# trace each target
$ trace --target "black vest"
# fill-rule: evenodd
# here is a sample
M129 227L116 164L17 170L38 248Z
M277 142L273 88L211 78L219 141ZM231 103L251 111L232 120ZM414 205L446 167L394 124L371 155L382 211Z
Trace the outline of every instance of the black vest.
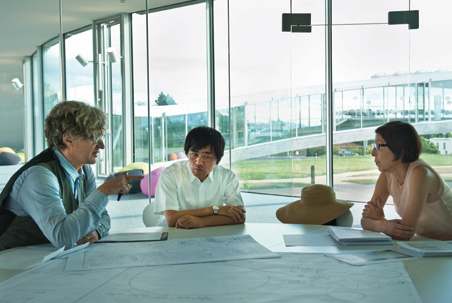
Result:
M86 178L80 181L78 188L77 201L74 197L69 180L67 178L64 170L59 163L58 159L55 154L51 149L47 149L32 159L14 174L10 179L0 194L0 251L6 249L21 246L31 245L45 243L49 242L33 219L29 216L21 217L16 215L3 207L3 203L10 193L17 178L27 169L36 165L43 166L54 174L57 178L59 183L60 197L62 199L65 210L68 215L78 208L79 203L84 202L88 181ZM82 168L86 171L86 167Z

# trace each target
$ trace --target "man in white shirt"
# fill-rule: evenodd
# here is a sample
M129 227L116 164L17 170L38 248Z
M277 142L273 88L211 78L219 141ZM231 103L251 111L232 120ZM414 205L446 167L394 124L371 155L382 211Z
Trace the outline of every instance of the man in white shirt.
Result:
M218 165L224 153L225 143L223 136L216 130L209 127L201 126L191 130L186 137L184 148L188 160L177 162L163 170L159 177L155 194L155 214L162 215L158 225L163 225L166 221L169 227L186 228L196 228L212 226L235 224L241 224L245 222L245 211L239 189L239 183L233 172L223 167Z

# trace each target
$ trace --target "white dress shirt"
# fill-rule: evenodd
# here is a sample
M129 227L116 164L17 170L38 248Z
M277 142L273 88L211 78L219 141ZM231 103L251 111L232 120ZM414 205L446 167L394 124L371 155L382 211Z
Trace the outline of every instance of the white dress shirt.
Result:
M166 168L160 174L156 188L154 201L155 205L153 213L161 215L158 225L164 225L166 222L163 212L167 210L176 210L174 211L197 209L216 205L217 206L229 205L238 206L243 206L243 202L239 188L239 182L233 172L221 166L215 165L213 170L206 179L202 182L191 172L188 160L177 162Z

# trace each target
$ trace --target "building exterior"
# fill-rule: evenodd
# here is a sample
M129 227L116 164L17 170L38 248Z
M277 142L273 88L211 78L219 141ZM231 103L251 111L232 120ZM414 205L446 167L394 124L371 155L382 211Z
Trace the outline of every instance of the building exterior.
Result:
M430 141L435 144L435 145L438 149L442 155L445 154L451 154L452 152L452 138L431 138Z

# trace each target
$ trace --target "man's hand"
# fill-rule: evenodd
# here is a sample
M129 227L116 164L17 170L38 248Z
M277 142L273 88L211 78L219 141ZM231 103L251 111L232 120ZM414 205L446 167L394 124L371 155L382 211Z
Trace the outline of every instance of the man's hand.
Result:
M176 228L182 228L186 229L199 228L204 227L201 219L195 216L189 215L184 215L178 219L175 225Z
M94 231L94 232L87 235L83 237L78 241L76 243L77 245L81 245L86 243L89 242L92 244L98 241L100 237L97 231Z
M412 238L414 236L415 232L413 228L413 227L406 225L401 224L402 220L398 219L393 219L395 220L385 220L383 233L391 237L396 240L408 240Z
M134 175L120 175L106 182L97 188L97 189L103 193L107 196L116 194L121 193L119 194L124 195L128 193L132 186L129 183L134 180L144 179L144 176Z
M362 214L363 218L367 218L377 220L383 220L385 217L383 209L383 206L380 199L377 199L377 202L375 203L371 201L368 202L365 206Z
M244 207L242 206L220 206L217 214L229 217L234 220L234 222L240 223L244 223L245 221L245 215L246 211Z

